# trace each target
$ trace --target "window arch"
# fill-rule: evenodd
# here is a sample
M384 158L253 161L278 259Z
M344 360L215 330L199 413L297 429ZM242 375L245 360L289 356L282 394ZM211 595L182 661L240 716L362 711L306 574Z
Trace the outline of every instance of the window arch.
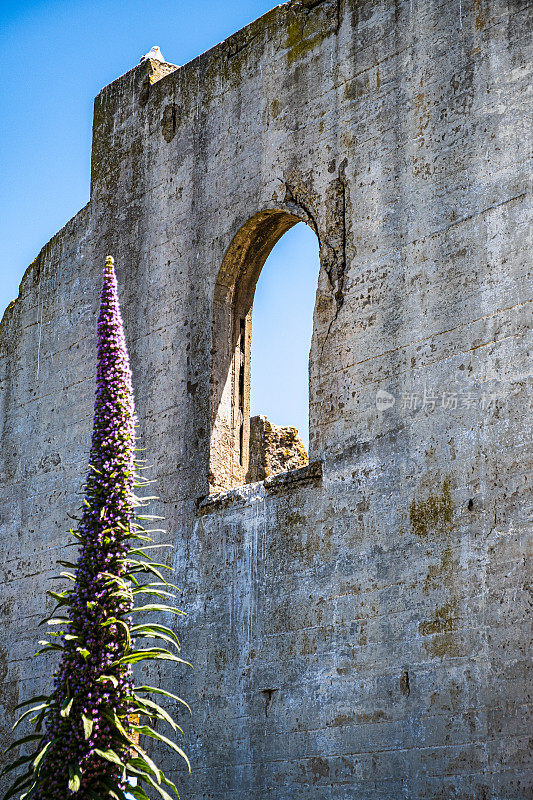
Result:
M254 215L236 234L227 251L216 280L213 307L213 343L212 352L210 474L209 479L211 491L221 491L259 478L253 476L257 473L249 463L250 431L250 364L252 317L252 308L256 286L266 260L279 239L302 219L282 210L267 210ZM259 421L255 417L254 426ZM268 424L261 418L262 424Z

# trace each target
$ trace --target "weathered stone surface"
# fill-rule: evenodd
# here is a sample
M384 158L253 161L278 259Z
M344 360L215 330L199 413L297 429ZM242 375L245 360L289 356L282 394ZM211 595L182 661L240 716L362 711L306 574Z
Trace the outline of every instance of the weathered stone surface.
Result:
M3 573L0 589L0 737L8 744L14 704L49 679L33 655L49 577L63 548L85 469L92 414L96 307L104 256L115 255L142 435L158 480L159 506L175 539L175 563L188 617L180 632L195 671L170 670L165 677L193 704L193 717L183 720L194 773L178 776L184 800L399 800L516 800L530 796L528 753L528 658L525 484L528 471L525 424L530 366L525 354L530 315L528 257L528 3L517 0L293 2L280 6L196 60L157 79L153 64L138 66L101 91L95 103L91 201L42 251L23 277L19 298L6 312L0 330L0 533ZM254 282L275 239L301 219L318 233L321 259L310 361L310 467L208 497L215 484L236 487L246 466L236 459L239 427L246 442L246 390L239 395L235 316L244 323L240 344L246 365Z
M300 468L308 464L308 457L304 446L300 439L296 428L288 426L274 426L263 414L250 418L249 460L247 478L247 482L255 482L263 480L271 475Z

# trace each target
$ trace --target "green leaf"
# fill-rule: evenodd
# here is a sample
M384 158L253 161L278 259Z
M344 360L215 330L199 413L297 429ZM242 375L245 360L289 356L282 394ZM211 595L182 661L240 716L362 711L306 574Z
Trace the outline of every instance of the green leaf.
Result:
M123 763L118 755L111 749L104 751L98 748L94 748L94 752L102 758L110 762L118 765L123 766Z
M35 783L35 779L32 773L26 772L18 777L11 786L6 794L4 795L3 800L8 800L14 795L18 792L29 786L33 786Z
M156 571L154 573L162 582L166 583L166 580L164 576L160 574L156 568L172 571L174 567L154 561L149 554L146 554L143 560L132 559L127 556L122 562L131 570L131 568L137 568L143 571L149 568Z
M85 739L88 740L91 735L93 728L94 721L83 713L81 715L84 732Z
M144 707L148 710L149 715L152 708L152 715L165 720L173 728L174 732L179 732L183 734L183 730L174 720L169 713L158 704L153 701L145 698L142 702Z
M95 681L98 683L103 683L107 681L110 681L116 689L118 686L118 681L116 677L111 675L102 675Z
M132 758L127 762L126 769L141 769L153 775L159 784L160 783L162 772L139 744L132 743L132 748L138 753L137 757Z
M22 746L22 745L31 741L41 740L43 738L43 734L32 734L24 737L20 738L15 741L8 747L3 751L4 754L15 748Z
M165 548L169 548L174 549L172 544L168 543L163 544L151 544L139 547L132 548L128 552L128 558L132 555L142 556L144 557L147 551L155 549Z
M162 648L153 648L155 649L137 650L113 662L112 666L120 664L134 664L144 660L166 660L184 664L193 667L190 663Z
M47 642L40 642L38 643L46 645L35 653L36 656L47 652L51 650L58 651L62 651L64 650L63 646L45 641Z
M42 701L49 701L50 697L47 695L37 695L16 705L14 710L17 710L32 703L38 703Z
M60 592L56 592L48 589L46 593L60 603L68 599L69 595L69 590L64 590Z
M14 731L18 725L28 716L36 711L40 711L41 709L45 709L51 706L51 702L47 702L38 705L29 709L23 713L15 723L12 728Z
M176 785L169 779L167 777L163 772L161 776L162 778L162 782L166 785L173 789L175 793L178 800L180 800L180 797Z
M137 800L151 800L141 786L128 786L128 794L130 794Z
M171 796L159 785L154 780L150 775L146 774L146 775L141 776L141 780L143 780L155 789L161 796L165 800L172 800Z
M138 726L134 725L131 727L137 732L155 739L162 742L172 749L184 759L188 766L189 772L191 772L191 767L190 762L184 751L174 742L163 735L157 732L148 725L142 725Z
M45 746L39 753L35 759L33 763L34 772L38 772L39 766L42 762L46 754L52 745L56 741L55 739L48 742Z
M21 756L13 762L10 763L5 766L0 774L0 776L9 773L23 764L27 763L31 761L35 758L35 752L28 755Z
M60 716L63 718L68 718L74 701L74 699L67 696L63 702L61 707Z
M172 593L159 589L144 588L144 585L137 588L132 591L132 595L142 594L156 596L163 599L167 598L174 599L178 596L176 594Z
M113 798L111 800L127 800L125 795L117 784L112 782L107 778L101 779L101 784L107 788L107 792L105 793L105 797ZM102 800L101 795L99 795L97 800Z
M70 764L68 765L69 775L68 788L72 793L77 793L80 788L81 784L82 773L81 769L77 763L74 767Z
M151 635L157 635L157 633L162 633L174 641L179 648L180 644L179 639L173 630L167 626L157 623L145 623L132 626L131 633L135 636L143 633L147 633Z
M146 685L142 685L134 688L134 692L140 692L154 694L159 694L170 698L185 706L192 714L191 709L188 703L178 696L172 693L158 687L153 687Z
M173 584L166 581L159 569L149 562L140 562L128 561L127 568L130 575L135 573L139 574L150 573L161 579L166 585L172 588L175 588Z
M131 739L127 732L124 728L118 716L114 710L108 707L104 712L104 716L107 720L113 724L120 734L124 741L131 743Z
M185 612L181 611L181 610L174 607L162 604L149 604L133 608L131 613L135 612L138 613L150 611L159 611L169 613L173 613L179 616L185 616Z
M86 662L90 655L90 651L85 648L77 647L75 651L79 652L82 657Z

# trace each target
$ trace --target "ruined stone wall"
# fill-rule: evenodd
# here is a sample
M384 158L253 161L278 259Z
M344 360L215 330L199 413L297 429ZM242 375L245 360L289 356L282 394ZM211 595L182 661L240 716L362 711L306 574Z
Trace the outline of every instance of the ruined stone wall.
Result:
M180 634L195 671L168 670L166 679L193 704L193 716L183 721L194 773L177 775L184 800L399 800L516 800L530 796L527 750L525 511L528 298L527 289L527 3L516 0L322 0L292 0L180 69L143 64L105 88L96 100L91 201L44 249L25 274L18 299L6 312L0 330L0 534L3 574L0 590L0 737L8 744L14 704L48 679L34 653L48 580L63 549L85 467L92 411L96 306L104 256L112 252L116 261L142 436L158 481L159 504L175 542L175 564L188 616ZM319 237L321 260L310 363L310 466L209 497L214 293L223 258L243 226L259 212L280 212L305 220Z

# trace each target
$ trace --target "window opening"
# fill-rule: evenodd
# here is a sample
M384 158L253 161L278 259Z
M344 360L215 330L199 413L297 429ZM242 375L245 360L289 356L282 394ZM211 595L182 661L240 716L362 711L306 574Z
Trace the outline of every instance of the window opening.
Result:
M213 331L211 397L210 491L217 492L307 464L307 453L298 433L307 441L309 342L311 337L313 312L318 270L318 244L315 234L302 223L299 229L304 235L287 238L267 266L274 270L274 297L285 307L285 316L278 317L274 303L267 324L267 336L275 343L267 360L257 355L262 349L254 348L254 363L251 364L252 312L257 282L269 255L283 235L301 221L286 211L273 210L261 212L250 219L236 234L225 256L216 281L213 308ZM271 394L285 395L285 407L270 420L270 405L263 405L262 391L254 392L256 413L250 417L250 381L255 372L260 384L266 361L272 374L265 379ZM299 433L292 418L295 398L290 388L293 373L299 375ZM295 339L307 339L303 350L296 348L292 365L283 357L294 350ZM301 309L301 294L308 297L305 313ZM258 296L258 315L262 304L260 288ZM286 311L292 302L293 319ZM306 246L302 249L301 239L307 239Z
M245 351L245 334L246 320L240 317L240 325L239 346L238 350L239 354L239 397L238 402L239 424L239 457L240 465L244 466L244 424L245 402L245 368L246 364Z

